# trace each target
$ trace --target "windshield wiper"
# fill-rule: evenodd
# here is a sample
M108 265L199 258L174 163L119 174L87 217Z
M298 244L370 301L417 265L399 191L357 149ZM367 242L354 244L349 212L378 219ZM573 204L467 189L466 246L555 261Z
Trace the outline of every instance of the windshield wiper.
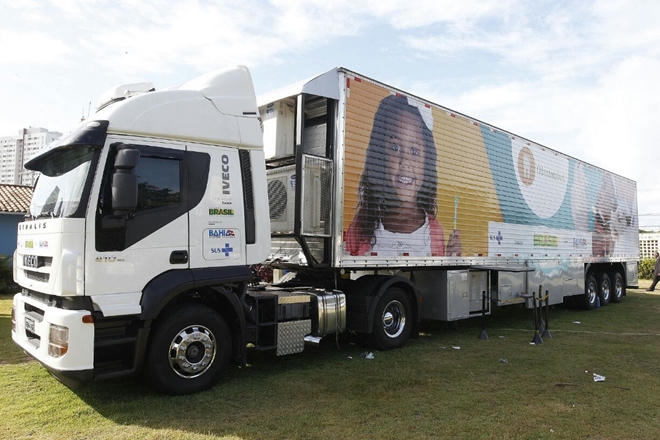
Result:
M51 218L55 218L55 213L52 211L44 211L35 217L38 219L47 217Z

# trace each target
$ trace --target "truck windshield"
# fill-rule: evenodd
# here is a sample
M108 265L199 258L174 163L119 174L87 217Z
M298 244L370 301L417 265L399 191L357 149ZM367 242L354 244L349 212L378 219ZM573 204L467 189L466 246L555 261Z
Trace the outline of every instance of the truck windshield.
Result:
M89 176L90 169L97 149L93 147L76 145L57 149L43 158L33 169L41 173L35 186L32 200L30 206L30 214L32 218L55 217L69 217L75 214L81 204L84 189Z

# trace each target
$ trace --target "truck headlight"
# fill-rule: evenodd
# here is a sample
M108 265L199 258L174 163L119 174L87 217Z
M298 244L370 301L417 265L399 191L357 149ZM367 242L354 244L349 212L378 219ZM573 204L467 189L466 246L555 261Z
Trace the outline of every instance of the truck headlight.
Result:
M68 350L68 341L69 331L68 327L51 324L50 326L48 350L49 355L55 357L60 357L64 355Z

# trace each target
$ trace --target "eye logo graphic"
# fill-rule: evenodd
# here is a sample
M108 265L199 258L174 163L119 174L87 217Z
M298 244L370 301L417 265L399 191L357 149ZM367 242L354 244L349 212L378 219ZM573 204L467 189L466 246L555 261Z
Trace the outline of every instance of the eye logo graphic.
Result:
M518 172L520 179L525 186L530 186L534 183L536 172L536 166L533 153L531 151L528 147L523 147L520 151L518 155Z

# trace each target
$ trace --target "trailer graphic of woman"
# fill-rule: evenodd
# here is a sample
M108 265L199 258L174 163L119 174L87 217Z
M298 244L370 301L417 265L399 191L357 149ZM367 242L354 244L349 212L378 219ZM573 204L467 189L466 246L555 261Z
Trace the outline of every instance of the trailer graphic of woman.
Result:
M423 117L419 108L406 97L399 95L390 95L382 100L376 112L367 150L364 170L360 180L357 212L346 234L346 249L351 255L406 256L442 256L460 253L460 236L458 230L454 230L445 246L443 226L435 219L437 207L437 173L436 169L437 153L433 138L432 127L433 121L429 110Z

